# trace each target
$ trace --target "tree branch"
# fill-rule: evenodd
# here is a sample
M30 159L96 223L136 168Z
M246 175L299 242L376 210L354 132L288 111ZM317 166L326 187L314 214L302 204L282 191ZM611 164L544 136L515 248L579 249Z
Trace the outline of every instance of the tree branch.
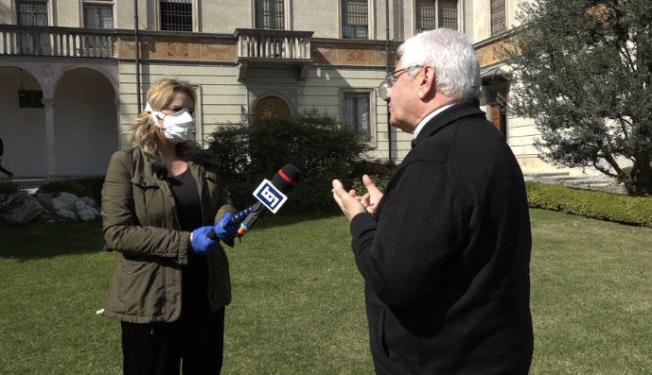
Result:
M593 161L592 163L593 167L602 173L609 176L614 178L618 177L618 175L611 172L607 169L599 165L597 161Z
M618 176L622 176L624 173L617 162L610 153L605 152L605 151L601 146L602 155L599 155L606 161L607 161L616 172Z

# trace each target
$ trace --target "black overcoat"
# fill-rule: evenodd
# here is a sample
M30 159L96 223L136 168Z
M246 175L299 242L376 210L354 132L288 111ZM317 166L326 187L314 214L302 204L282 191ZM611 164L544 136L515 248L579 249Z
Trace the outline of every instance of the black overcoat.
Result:
M365 280L365 296L372 354L378 374L527 374L532 359L533 337L529 300L529 269L531 245L530 221L522 172L503 136L486 118L475 100L456 104L436 116L426 124L413 143L413 147L390 181L375 218L367 213L357 215L352 221L353 247L358 268Z

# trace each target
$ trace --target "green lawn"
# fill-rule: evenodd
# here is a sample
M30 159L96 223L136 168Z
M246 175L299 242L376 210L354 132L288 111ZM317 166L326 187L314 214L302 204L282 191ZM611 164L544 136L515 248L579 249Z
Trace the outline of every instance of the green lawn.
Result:
M228 251L232 268L234 303L228 308L224 374L368 374L372 372L362 294L362 283L351 254L348 227L343 217L322 218L282 215L273 219L269 217L236 247ZM535 356L531 374L652 374L652 278L652 229L626 226L533 209L532 307L535 325ZM55 225L34 224L21 230L0 228L0 374L118 374L121 370L119 324L94 313L102 307L116 254L103 252L99 223L63 223Z

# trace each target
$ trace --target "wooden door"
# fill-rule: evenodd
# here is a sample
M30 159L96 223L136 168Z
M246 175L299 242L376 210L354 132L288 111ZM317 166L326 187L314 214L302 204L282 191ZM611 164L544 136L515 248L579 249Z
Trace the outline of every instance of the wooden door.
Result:
M262 99L256 104L255 111L255 120L258 121L269 118L288 117L290 116L290 111L288 106L285 101L278 97L274 96L269 96Z

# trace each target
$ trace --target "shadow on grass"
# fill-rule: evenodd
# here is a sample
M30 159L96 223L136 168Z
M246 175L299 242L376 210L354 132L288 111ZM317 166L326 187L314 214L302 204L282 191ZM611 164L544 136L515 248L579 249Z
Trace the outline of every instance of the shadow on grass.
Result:
M53 257L63 255L99 252L103 249L104 242L101 233L101 222L95 221L93 222L63 222L51 224L41 223L34 223L19 227L0 227L0 258L9 258L24 260Z
M63 255L103 252L104 241L102 237L101 222L61 222L52 224L38 223L29 224L22 227L0 227L0 258L24 260L53 257ZM317 214L281 213L277 215L268 214L263 217L249 235L255 235L256 229L291 225L307 221L322 219L340 215L330 214Z
M290 225L308 221L324 219L332 217L341 216L344 221L345 219L341 214L329 213L302 213L292 212L286 213L282 212L275 215L268 212L256 224L256 226L253 230L257 228L267 228Z

